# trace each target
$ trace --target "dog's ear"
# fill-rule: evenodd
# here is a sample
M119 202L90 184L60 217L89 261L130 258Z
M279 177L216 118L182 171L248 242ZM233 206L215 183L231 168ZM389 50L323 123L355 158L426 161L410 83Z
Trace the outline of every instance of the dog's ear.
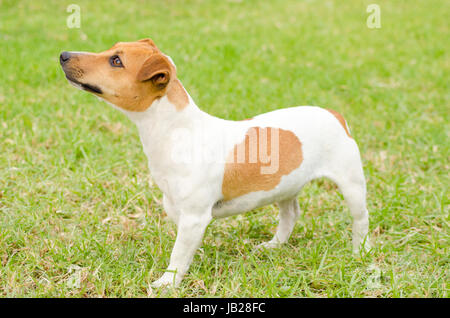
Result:
M171 70L170 63L164 55L160 53L156 53L149 57L143 64L137 76L137 81L152 81L157 88L162 89L167 85L170 79L171 75Z
M146 39L142 39L137 42L141 42L149 44L151 46L156 47L156 46L153 40L152 40L148 38L144 38Z

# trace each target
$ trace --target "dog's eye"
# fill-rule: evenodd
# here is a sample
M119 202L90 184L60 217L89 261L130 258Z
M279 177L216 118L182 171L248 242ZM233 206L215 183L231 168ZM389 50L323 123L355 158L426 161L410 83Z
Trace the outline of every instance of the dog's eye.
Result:
M115 55L110 58L110 62L111 66L116 67L123 67L122 61L120 60L119 56Z

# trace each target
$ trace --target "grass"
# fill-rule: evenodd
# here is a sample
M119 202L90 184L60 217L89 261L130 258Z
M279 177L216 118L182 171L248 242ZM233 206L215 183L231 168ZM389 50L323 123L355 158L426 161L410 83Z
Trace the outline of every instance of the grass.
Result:
M351 220L348 210L335 186L327 180L319 180L305 187L298 199L303 213L287 246L275 250L254 252L255 246L273 235L277 221L277 207L269 206L243 215L215 221L208 227L202 246L180 288L169 293L169 297L448 297L449 289L449 78L449 3L445 1L377 1L381 9L381 29L369 29L366 25L368 1L117 1L75 1L81 7L81 28L68 29L66 8L72 1L0 1L0 43L2 48L0 88L0 296L8 297L157 297L162 295L149 287L167 265L176 234L175 226L167 220L159 202L161 195L159 189L147 187L148 169L136 129L129 120L106 104L68 85L59 66L58 57L62 50L103 51L116 42L151 37L177 64L179 78L202 109L219 117L239 120L282 107L297 105L318 105L334 109L344 114L360 147L367 179L371 239L374 247L370 253L356 258L351 255Z

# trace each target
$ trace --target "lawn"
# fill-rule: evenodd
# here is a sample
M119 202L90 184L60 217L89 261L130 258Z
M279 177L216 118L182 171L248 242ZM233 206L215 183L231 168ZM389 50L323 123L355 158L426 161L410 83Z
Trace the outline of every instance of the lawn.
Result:
M354 258L351 252L351 216L336 186L328 180L319 180L307 185L298 197L302 214L287 245L273 250L254 251L255 246L273 236L277 222L277 206L269 206L238 216L213 221L180 288L165 295L171 297L449 297L450 282L449 193L450 1L377 0L381 13L381 28L368 28L366 7L374 1L117 1L4 1L0 1L0 224L0 297L159 297L161 292L150 287L167 266L177 227L168 220L160 204L162 195L158 187L149 188L147 163L135 126L121 113L87 93L75 89L66 82L58 60L61 51L103 51L119 41L130 41L149 37L176 62L179 78L201 109L221 118L239 120L279 108L298 105L316 105L334 109L345 115L361 151L367 181L372 251ZM81 8L81 28L67 27L67 7L74 2Z

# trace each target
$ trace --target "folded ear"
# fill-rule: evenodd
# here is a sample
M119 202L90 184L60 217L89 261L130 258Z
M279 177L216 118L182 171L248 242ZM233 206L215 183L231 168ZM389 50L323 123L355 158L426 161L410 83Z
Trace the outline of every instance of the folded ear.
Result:
M144 38L146 39L142 39L137 42L141 42L149 44L151 46L156 47L156 46L153 40L152 40L148 38Z
M156 53L149 57L143 64L137 76L137 81L147 81L151 80L155 86L160 89L164 88L168 83L170 79L171 75L171 70L170 65L168 59L164 55L160 53Z

